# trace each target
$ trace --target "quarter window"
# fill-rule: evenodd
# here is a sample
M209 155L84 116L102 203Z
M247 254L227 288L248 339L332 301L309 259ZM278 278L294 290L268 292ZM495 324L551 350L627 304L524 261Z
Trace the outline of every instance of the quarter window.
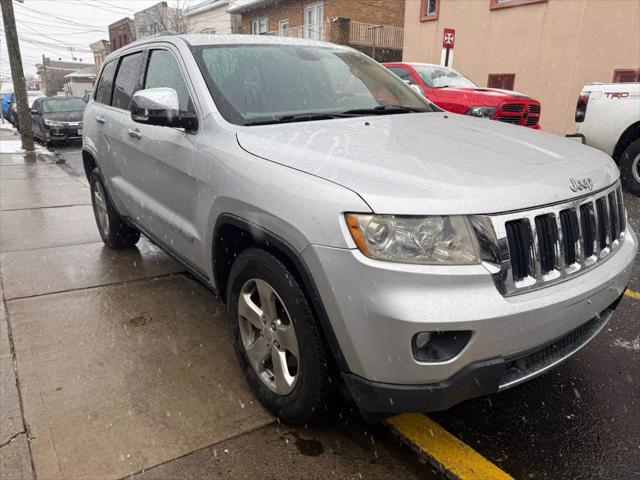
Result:
M112 105L119 108L129 110L132 96L140 87L140 78L144 57L143 51L122 58L116 77Z
M111 98L114 76L117 64L117 61L112 61L104 65L96 91L95 101L104 104L109 105L111 101Z
M181 112L192 112L193 110L188 89L180 68L174 55L169 50L152 50L145 81L144 89L165 87L174 89L178 94L180 109Z

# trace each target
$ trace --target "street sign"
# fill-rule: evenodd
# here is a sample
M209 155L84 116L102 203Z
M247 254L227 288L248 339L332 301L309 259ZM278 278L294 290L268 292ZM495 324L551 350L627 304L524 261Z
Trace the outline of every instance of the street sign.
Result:
M455 29L450 28L446 28L444 29L443 40L443 48L452 49L454 48L455 38Z

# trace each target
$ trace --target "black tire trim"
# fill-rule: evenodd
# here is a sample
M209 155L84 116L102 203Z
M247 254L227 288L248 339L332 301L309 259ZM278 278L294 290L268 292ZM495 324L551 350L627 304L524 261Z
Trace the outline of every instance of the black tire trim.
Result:
M250 234L258 247L264 247L268 244L283 253L293 265L301 279L303 288L307 295L310 304L321 328L332 356L339 370L346 373L350 372L325 308L312 276L303 258L290 243L276 234L256 224L236 215L226 213L219 216L215 224L212 246L212 260L215 264L215 246L217 234L223 226L230 225L244 230ZM214 267L214 281L216 285L216 290L222 294L222 290L218 287L221 282L216 276Z

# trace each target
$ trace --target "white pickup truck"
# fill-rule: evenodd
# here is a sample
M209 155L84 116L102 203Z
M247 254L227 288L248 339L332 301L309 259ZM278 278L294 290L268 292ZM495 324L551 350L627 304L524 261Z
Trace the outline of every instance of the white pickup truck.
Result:
M640 194L640 83L612 83L610 84L595 84L584 86L577 102L575 118L576 124L576 134L570 136L581 137L583 142L587 145L598 149L610 155L619 166L623 185L628 190L636 194Z

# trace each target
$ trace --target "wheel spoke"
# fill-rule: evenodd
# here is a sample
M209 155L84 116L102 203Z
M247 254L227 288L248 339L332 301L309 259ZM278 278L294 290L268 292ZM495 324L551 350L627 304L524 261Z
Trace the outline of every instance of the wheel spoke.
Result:
M287 367L285 352L279 351L273 347L271 354L273 367L273 371L275 378L276 393L283 395L290 393L295 380L295 378L291 376Z
M260 299L262 310L268 322L272 322L278 318L277 313L275 302L276 302L276 298L275 293L271 287L265 282L261 280L256 280L256 285Z
M238 314L250 322L255 328L260 330L263 326L261 318L263 313L261 309L252 301L250 293L241 292L238 302Z
M264 369L263 363L269 356L271 350L262 336L258 336L253 343L245 347L247 356L255 371L258 373L262 372Z
M296 359L299 359L299 354L297 338L293 327L289 324L279 324L274 335L280 345L281 349L289 351Z

